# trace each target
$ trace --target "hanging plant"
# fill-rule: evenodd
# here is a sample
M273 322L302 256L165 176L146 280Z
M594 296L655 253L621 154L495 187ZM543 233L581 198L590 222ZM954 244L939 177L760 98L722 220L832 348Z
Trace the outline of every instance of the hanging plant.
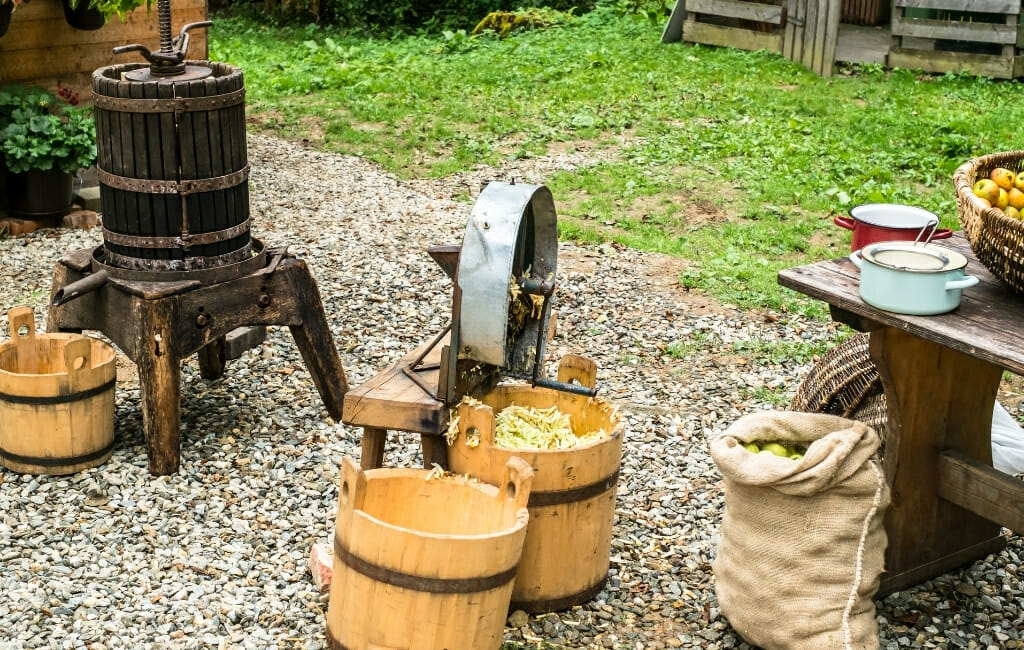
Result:
M92 11L98 12L101 15L104 22L112 16L116 14L123 23L126 20L128 13L139 7L146 5L147 11L151 8L152 0L61 0L64 4L69 6L73 9L83 6Z
M2 37L8 30L13 13L21 5L28 1L26 0L0 0L0 37Z
M73 28L81 30L95 30L101 28L106 22L107 17L99 10L91 7L88 2L80 0L60 0L66 21Z

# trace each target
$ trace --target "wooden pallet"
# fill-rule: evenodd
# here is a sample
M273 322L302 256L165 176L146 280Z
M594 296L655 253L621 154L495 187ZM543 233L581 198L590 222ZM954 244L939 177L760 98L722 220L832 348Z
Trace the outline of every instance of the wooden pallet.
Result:
M763 0L754 2L741 0L686 0L686 17L683 27L683 40L687 42L729 47L747 50L765 50L779 53L783 52L783 29L786 11L781 0Z
M889 19L891 12L889 0L842 0L840 23L867 26L876 26L884 24Z
M1020 23L1022 0L894 0L892 19L892 41L888 62L889 67L921 70L934 73L965 72L988 77L1007 79L1024 76L1024 27ZM918 17L913 15L913 10L930 10L931 17Z
M840 0L762 0L755 2L736 0L686 0L682 33L684 41L749 50L763 50L778 53L790 60L800 63L821 76L831 76L834 64L839 22ZM682 14L677 3L675 14Z

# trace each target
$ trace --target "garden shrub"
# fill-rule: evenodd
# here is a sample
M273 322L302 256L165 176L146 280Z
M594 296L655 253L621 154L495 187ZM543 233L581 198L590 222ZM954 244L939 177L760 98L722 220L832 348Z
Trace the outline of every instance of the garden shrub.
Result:
M490 13L498 11L511 11L522 7L523 0L319 0L321 17L332 23L347 27L372 29L387 28L434 28L471 29ZM591 10L595 4L595 0L541 0L533 4L547 8L562 11L575 10L576 14Z

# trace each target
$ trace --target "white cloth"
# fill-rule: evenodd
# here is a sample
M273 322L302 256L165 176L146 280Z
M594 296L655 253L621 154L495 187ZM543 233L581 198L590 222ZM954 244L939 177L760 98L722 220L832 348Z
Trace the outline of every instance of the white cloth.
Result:
M991 434L993 465L995 469L1012 474L1019 474L1024 473L1024 429L1006 410L1000 403L996 402L994 407Z

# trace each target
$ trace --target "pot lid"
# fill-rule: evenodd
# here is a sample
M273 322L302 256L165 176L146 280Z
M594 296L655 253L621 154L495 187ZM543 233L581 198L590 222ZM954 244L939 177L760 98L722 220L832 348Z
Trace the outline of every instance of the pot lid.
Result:
M920 229L936 226L939 222L937 215L925 209L908 205L885 203L875 203L871 204L862 204L851 209L849 213L852 218L863 223L879 227L905 229L903 228Z
M965 268L968 262L965 256L951 249L935 245L901 241L875 243L864 248L862 254L864 259L877 265L897 270L928 273L943 272Z

